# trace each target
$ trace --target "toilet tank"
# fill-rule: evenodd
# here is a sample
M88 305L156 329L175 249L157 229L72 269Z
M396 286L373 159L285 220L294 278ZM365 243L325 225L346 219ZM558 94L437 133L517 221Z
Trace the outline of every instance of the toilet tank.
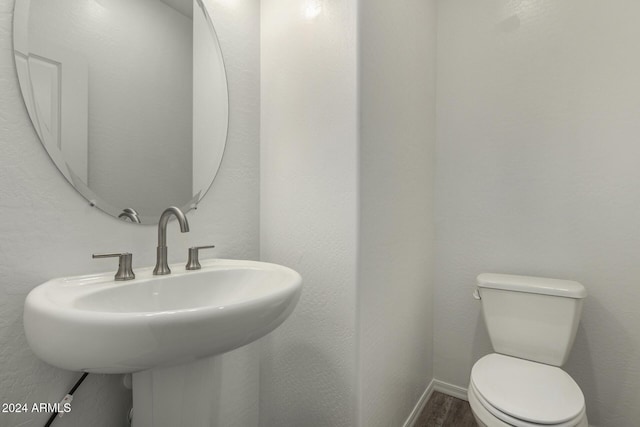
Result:
M494 350L498 353L556 366L561 366L566 362L573 344L579 323L586 290L583 285L574 281L514 275L482 273L477 277L477 283L485 321Z

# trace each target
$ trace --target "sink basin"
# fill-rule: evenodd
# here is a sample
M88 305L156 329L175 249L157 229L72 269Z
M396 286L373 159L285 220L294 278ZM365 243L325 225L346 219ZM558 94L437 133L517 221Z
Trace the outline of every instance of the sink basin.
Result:
M24 328L29 345L38 357L50 364L64 369L97 373L128 373L191 363L199 359L220 354L250 343L277 328L294 309L301 293L301 276L287 267L261 262L218 259L203 261L201 270L187 271L183 265L171 265L172 275L153 276L151 268L137 269L135 281L114 282L113 272L108 273L50 280L34 289L27 296L24 312Z

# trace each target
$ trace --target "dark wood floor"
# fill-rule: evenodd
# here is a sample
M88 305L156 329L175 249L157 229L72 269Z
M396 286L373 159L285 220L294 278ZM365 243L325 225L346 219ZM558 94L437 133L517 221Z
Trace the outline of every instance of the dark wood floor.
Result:
M434 392L425 406L414 427L478 427L468 402L438 392Z

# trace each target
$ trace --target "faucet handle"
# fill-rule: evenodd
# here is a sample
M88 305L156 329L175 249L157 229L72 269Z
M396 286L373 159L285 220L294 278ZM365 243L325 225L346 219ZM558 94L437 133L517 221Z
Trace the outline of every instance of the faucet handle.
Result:
M207 249L214 248L214 245L210 245L208 246L203 246L193 247L189 248L188 253L188 261L186 266L186 270L197 270L202 268L199 262L199 249Z
M119 265L117 273L115 275L115 281L123 281L135 279L135 275L132 269L132 253L108 253L106 254L93 254L92 257L93 259L100 258L119 257Z

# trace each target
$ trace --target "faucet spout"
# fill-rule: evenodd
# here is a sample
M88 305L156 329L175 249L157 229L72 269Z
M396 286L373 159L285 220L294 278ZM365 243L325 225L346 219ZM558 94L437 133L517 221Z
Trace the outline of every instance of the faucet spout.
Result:
M170 274L170 271L167 260L167 252L168 254L166 239L166 231L168 222L171 216L175 216L179 224L181 232L184 233L189 231L189 225L186 216L179 208L173 206L166 209L161 216L158 225L158 236L157 259L156 265L153 272L154 275L163 275Z

